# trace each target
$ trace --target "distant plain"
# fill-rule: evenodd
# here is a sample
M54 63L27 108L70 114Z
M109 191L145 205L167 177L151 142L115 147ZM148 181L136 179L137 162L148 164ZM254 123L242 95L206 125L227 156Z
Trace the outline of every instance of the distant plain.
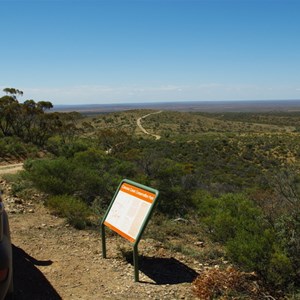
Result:
M65 105L55 105L53 111L65 112L72 111L77 111L86 114L95 114L111 112L116 112L137 109L148 109L169 110L187 112L262 112L273 111L271 112L282 111L287 112L300 111L300 99L298 100L272 100L226 101L202 101L168 102L158 102L152 103L148 102L142 103L112 104L99 104Z

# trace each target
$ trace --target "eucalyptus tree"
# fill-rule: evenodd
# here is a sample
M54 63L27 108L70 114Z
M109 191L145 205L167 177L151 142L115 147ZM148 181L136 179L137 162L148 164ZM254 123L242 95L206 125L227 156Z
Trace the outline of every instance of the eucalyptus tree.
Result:
M14 97L10 96L4 96L0 98L0 129L3 135L6 136L12 135L15 133L17 121L18 121L20 106L18 102Z
M49 101L40 101L37 103L37 107L40 111L41 110L45 112L47 110L51 110L49 109L53 108L53 104Z
M23 92L14 88L5 88L3 90L7 95L0 98L0 133L4 136L10 136L14 135L19 137L26 142L30 142L42 145L51 134L51 128L54 127L49 125L53 123L53 118L49 117L49 114L44 113L46 110L50 110L53 106L51 102L47 101L43 101L35 102L32 98L21 103L17 100L17 96L22 96Z
M18 95L23 96L23 91L13 88L4 88L3 90L6 94L11 96L12 97L16 100Z
M44 112L48 109L51 109L53 106L51 102L47 101L42 101L36 102L31 99L25 101L22 105L22 112L23 124L26 134L24 137L26 141L32 142L41 145L43 145L46 140L51 134L52 128L51 124L53 119L47 114Z

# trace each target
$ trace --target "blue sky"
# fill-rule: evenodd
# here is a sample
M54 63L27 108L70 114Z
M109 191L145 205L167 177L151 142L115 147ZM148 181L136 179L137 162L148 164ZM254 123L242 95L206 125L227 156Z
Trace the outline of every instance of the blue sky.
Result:
M0 88L13 87L23 90L24 94L20 101L29 99L50 101L54 104L75 104L213 100L247 100L300 99L300 0L137 0L133 1L121 0L102 1L98 0L0 0Z

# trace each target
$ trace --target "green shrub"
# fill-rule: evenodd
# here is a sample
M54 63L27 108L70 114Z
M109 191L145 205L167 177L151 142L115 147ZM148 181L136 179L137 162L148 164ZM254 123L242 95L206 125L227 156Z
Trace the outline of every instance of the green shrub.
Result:
M64 195L62 194L72 195L80 198L89 204L93 202L96 197L100 197L102 205L107 206L122 178L127 178L134 179L135 172L134 165L129 162L123 162L108 156L99 151L92 149L86 151L77 153L74 158L70 158L60 157L55 159L29 160L24 164L25 171L25 177L31 181L35 187L42 191L51 195Z
M279 218L275 224L275 228L278 240L280 241L281 246L284 250L287 257L292 263L293 271L296 275L297 280L300 286L300 259L299 255L300 251L300 216L299 211L295 211L292 213L283 215Z
M57 156L63 156L69 158L74 156L77 152L84 151L88 149L88 147L87 143L83 140L78 139L78 140L71 142L66 143L61 137L57 136L54 136L49 138L46 145L46 149L50 152Z
M26 177L31 180L36 187L42 191L54 195L60 195L65 194L72 195L76 195L88 202L91 202L99 193L103 184L103 180L100 178L100 174L94 170L82 165L77 164L71 160L61 157L60 158L51 160L47 159L34 161L27 161L24 165L26 172Z
M23 142L20 138L13 136L11 137L2 137L0 140L0 157L5 158L5 157L9 157L11 159L16 159L30 157L36 157L38 151L37 147L32 144L28 144Z
M74 158L77 163L82 164L88 167L93 168L97 168L105 158L105 152L93 148L87 149L89 150L79 152L75 154Z
M284 253L278 249L278 250L273 253L270 259L267 271L267 277L268 281L273 283L274 285L279 286L286 286L292 282L295 278L295 273L293 265L291 259Z
M42 191L51 194L55 195L64 194L72 194L74 191L77 183L71 181L73 172L75 168L67 159L63 158L52 160L43 160L27 161L24 165L26 172L26 177L31 180L36 187Z
M69 224L73 226L78 229L84 229L89 223L89 217L91 214L89 207L85 203L78 199L74 197L66 195L62 195L56 196L51 197L46 201L46 205L53 211L53 213L59 216L64 217L68 220Z
M266 278L268 268L273 250L273 244L272 235L269 231L265 230L257 230L257 232L250 233L244 229L237 231L236 235L226 242L226 250L228 255L233 261L241 266L248 271L252 271L254 270L258 272Z
M295 272L297 265L298 252L291 255L288 250L297 249L297 241L292 239L287 230L287 224L283 220L281 233L282 237L278 239L278 235L273 228L269 228L263 217L261 210L254 205L254 203L241 194L227 194L218 198L214 198L202 192L198 192L194 197L194 201L198 208L202 222L206 225L213 239L224 244L228 257L234 262L248 271L256 271L271 284L282 287L286 287L295 281ZM297 230L292 230L295 237ZM197 198L202 195L202 199ZM281 242L286 241L286 243Z
M217 241L221 241L225 243L230 239L236 236L238 231L245 230L251 233L256 233L262 225L262 215L259 209L249 200L242 194L225 194L218 198L215 198L204 192L198 192L194 194L193 202L196 206L201 218L202 222L206 224L208 229L212 236Z
M73 157L76 153L87 150L88 148L88 146L83 142L79 140L72 143L64 144L60 147L60 155L68 158Z

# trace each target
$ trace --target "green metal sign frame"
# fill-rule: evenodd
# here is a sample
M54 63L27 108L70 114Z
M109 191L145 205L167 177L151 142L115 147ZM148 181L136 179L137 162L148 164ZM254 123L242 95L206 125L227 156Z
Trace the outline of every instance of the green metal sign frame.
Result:
M105 227L109 227L114 231L120 234L127 239L133 243L133 252L134 274L134 278L135 282L139 282L138 258L138 245L144 231L150 219L157 201L159 195L159 191L141 184L132 181L127 179L123 179L119 185L109 206L101 222L101 228L102 250L102 257L106 259L106 244ZM132 189L138 191L139 195L143 195L143 190L146 196L145 201L150 202L150 201L147 201L147 195L151 195L151 201L149 208L148 208L145 216L143 216L142 224L140 226L137 234L134 239L131 240L129 236L127 236L121 232L116 228L112 226L108 226L106 221L112 207L119 193L125 186L128 190L130 194L130 187L134 187ZM137 200L139 197L137 195Z

